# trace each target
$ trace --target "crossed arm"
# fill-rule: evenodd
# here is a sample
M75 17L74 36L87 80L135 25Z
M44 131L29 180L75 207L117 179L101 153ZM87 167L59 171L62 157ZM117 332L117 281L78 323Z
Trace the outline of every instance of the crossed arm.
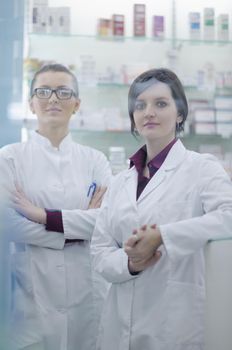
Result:
M12 194L12 200L14 209L20 214L25 217L29 220L34 222L37 223L46 225L47 221L47 214L45 209L37 206L32 203L26 196L22 189L16 184L16 187ZM102 200L106 190L106 187L98 187L95 192L89 204L88 209L96 209L100 207Z
M131 273L137 273L156 263L161 258L161 253L158 249L162 242L161 234L158 227L155 225L150 226L144 225L139 229L134 231L124 245L124 249L128 257L128 268ZM46 225L47 221L47 214L45 209L34 205L26 196L22 190L16 184L16 188L12 195L13 206L17 212L31 221L37 223ZM100 207L106 188L104 187L98 187L89 204L88 209L95 209Z

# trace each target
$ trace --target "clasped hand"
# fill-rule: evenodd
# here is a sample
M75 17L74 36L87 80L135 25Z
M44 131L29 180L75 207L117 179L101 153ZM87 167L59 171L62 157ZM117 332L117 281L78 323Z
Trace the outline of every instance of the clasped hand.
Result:
M159 228L155 225L150 226L144 224L140 229L132 231L134 232L124 244L124 249L128 257L128 266L130 272L139 272L154 264L159 260L161 256L161 252L158 250L159 246L163 243L161 235Z

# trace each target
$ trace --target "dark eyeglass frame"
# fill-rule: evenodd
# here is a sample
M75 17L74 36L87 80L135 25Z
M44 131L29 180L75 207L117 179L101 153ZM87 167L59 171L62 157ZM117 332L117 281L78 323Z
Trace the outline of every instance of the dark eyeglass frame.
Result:
M33 94L32 93L31 97L35 96L40 99L48 99L53 95L51 94L55 93L57 98L60 100L67 100L71 99L72 96L77 96L75 92L71 89L67 88L58 88L54 89L42 87L40 88L38 88L34 89ZM39 96L36 92L40 90L46 90L50 92L49 96L43 97ZM62 90L66 90L64 91L70 92L70 96L63 98L59 96L59 91L61 91Z

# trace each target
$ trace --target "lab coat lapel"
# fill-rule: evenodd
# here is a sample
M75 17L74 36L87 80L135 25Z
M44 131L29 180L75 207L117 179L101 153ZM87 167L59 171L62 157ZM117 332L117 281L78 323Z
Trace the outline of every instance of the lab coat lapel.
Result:
M135 167L133 167L127 171L124 176L124 181L122 185L123 186L128 197L134 207L136 207L136 199L137 187L138 175L136 170Z
M161 195L160 191L161 189L165 190L165 186L162 186L162 188L160 186L165 180L167 176L167 174L164 168L161 167L157 172L152 178L146 186L142 192L138 200L138 202L142 201L147 195L156 190L157 191L159 190L157 193L157 196L159 192L160 194Z
M160 168L152 178L147 185L141 194L138 200L138 203L142 201L145 197L151 193L151 192L156 191L156 199L160 198L165 190L166 188L165 183L170 176L172 176L173 173L178 166L183 162L186 152L186 150L184 146L180 140L178 140L173 146L167 156L164 162Z

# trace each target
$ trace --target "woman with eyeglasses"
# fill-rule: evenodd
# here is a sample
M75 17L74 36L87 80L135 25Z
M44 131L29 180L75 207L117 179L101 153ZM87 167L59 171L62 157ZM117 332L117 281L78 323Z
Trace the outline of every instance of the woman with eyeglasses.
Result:
M8 187L12 192L13 208L9 208L9 231L14 244L14 251L12 255L14 277L13 306L14 340L16 349L77 350L94 350L102 301L107 289L107 283L92 270L89 245L99 207L111 174L110 168L105 156L98 151L74 142L69 131L69 124L71 116L76 113L80 105L77 79L67 68L59 64L51 64L43 67L35 74L31 84L31 96L29 102L32 113L36 114L38 121L38 129L31 134L29 141L6 146L0 150L0 156L8 165Z

